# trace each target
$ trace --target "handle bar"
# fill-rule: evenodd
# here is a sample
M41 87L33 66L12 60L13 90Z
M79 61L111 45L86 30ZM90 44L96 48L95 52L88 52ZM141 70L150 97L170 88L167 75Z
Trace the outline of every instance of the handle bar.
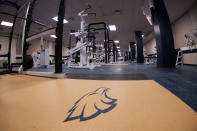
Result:
M88 13L88 15L94 15L96 18L96 13Z

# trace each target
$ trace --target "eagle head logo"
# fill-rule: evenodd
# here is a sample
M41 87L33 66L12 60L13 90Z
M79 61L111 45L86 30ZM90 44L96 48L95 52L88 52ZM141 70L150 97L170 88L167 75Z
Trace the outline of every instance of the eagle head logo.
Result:
M103 113L106 113L110 111L115 108L117 99L110 98L107 94L107 93L109 89L110 88L106 88L102 87L97 89L92 92L88 93L83 96L77 101L73 104L75 105L67 112L66 120L65 118L64 122L72 121L70 120L80 119L80 121L84 121L92 119Z

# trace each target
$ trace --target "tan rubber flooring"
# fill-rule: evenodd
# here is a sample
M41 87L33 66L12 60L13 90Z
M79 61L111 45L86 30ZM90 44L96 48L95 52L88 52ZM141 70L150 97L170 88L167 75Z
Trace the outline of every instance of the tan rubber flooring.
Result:
M197 113L178 98L167 90L152 80L140 81L104 81L82 80L60 79L53 79L29 76L21 75L0 75L0 131L197 131ZM92 115L100 110L100 114Z

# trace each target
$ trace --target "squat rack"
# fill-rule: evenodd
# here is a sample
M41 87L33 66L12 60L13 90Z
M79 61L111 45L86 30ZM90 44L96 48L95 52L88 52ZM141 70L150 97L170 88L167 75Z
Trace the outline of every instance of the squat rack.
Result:
M99 22L97 23L92 23L88 25L88 30L87 28L88 32L88 37L90 35L91 31L92 29L92 31L96 31L103 30L104 32L104 40L105 38L104 42L105 54L105 62L106 64L109 63L109 28L108 28L106 23L104 22ZM104 27L100 28L96 28L95 26L97 25L101 25Z
M109 40L109 44L112 43L113 51L112 49L113 55L113 62L116 62L117 58L116 60L117 54L117 48L115 44L114 40ZM110 45L109 47L109 51L111 52ZM109 57L109 56L108 55L108 57Z

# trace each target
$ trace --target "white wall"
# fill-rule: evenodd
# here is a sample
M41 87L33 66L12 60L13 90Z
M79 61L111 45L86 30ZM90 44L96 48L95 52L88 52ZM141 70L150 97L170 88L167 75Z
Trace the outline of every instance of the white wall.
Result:
M175 44L175 48L179 48L187 46L185 44L185 43L186 39L185 41L184 35L187 34L193 39L196 44L197 44L197 39L193 34L197 28L197 5L195 5L195 6L173 24L173 28ZM192 64L197 65L197 53L193 53L191 54L185 54L184 57L184 64Z
M191 37L197 45L197 39L193 34L197 28L197 5L194 6L194 7L187 12L181 17L172 24L173 33L174 39L175 48L177 49L178 48L184 47L186 46L185 42L186 42L184 35L187 34L191 36ZM197 65L197 53L191 53L193 54L188 54L184 55L184 64L193 64ZM146 43L145 42L144 49L145 50L151 54L154 50L155 45L156 47L156 42L154 37L152 40Z
M146 44L144 46L144 50L146 53L147 54L155 54L157 52L155 46L156 48L156 41L157 40L153 39L151 40Z
M9 39L8 37L0 37L0 41L1 47L0 54L7 54L8 53L8 49Z
M34 52L40 52L41 49L40 44L40 39L36 39L31 41L30 40L30 45L27 51L27 54L30 55ZM43 40L43 48L45 49L49 49L49 44L51 44L51 42L46 40Z
M6 54L8 53L9 41L9 37L0 37L0 41L1 47L0 53L1 55ZM12 41L11 54L11 63L15 63L16 61L16 57L15 59L16 53L16 45L17 41L14 37ZM7 58L4 58L0 57L0 60L7 60Z
M53 42L52 41L49 45L49 54L51 55L55 55L55 43Z
M16 54L16 52L17 48L21 48L22 47L18 46L20 44L17 44L17 39L15 38L14 37L12 41L11 56L11 63L13 63L22 62L17 60L16 61L16 56L20 56L23 54ZM31 46L29 48L27 52L28 55L30 55L34 52L40 52L40 41L41 40L38 39L34 40L30 42ZM1 47L0 53L1 55L9 53L8 52L9 38L7 37L0 37L0 41ZM49 49L49 54L51 55L55 55L55 43L51 41L45 40L44 41L44 49ZM67 51L69 50L65 47L63 47L62 50L62 54L63 56L67 56ZM7 60L7 58L0 57L0 65L2 65L2 62L5 60Z
M197 5L194 7L181 17L176 21L174 23L172 26L173 30L175 46L175 48L179 48L184 47L186 46L185 42L186 42L184 35L187 34L195 41L196 44L197 42L197 40L193 34L197 28Z
M28 50L27 53L28 54L30 55L31 54L34 52L40 52L40 40L38 39L36 39L30 42L31 45ZM49 49L49 54L51 55L55 55L55 42L49 41L50 40L45 40L43 41L44 45L43 48L45 49ZM66 56L67 55L67 51L68 49L67 48L63 46L62 49L62 56Z

